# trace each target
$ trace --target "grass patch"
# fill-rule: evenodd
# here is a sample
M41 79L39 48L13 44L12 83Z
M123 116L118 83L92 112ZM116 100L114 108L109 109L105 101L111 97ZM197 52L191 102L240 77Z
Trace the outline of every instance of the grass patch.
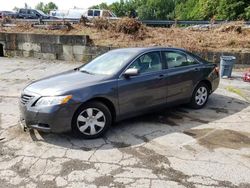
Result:
M245 100L249 102L248 98L246 96L243 91L237 88L231 86L227 86L225 89L230 92L233 93L234 93L240 96L245 99Z

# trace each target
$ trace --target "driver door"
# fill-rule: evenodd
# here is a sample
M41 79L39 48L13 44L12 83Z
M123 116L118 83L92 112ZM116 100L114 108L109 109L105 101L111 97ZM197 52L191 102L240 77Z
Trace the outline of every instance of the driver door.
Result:
M120 116L129 116L135 113L143 111L162 104L166 104L167 87L166 89L167 84L166 75L166 70L163 69L163 66L160 51L150 52L143 55L136 59L128 68L135 68L139 70L139 75L126 78L122 75L118 81L118 91L120 111Z

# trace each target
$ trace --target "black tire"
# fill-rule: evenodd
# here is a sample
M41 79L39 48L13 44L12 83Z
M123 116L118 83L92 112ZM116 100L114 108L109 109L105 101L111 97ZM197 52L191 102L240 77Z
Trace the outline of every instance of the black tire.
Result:
M72 129L73 133L82 138L88 139L92 139L100 137L108 130L112 123L112 116L110 111L107 106L100 102L98 102L92 101L94 102L89 102L81 106L76 112L73 118L72 125ZM96 134L91 134L91 130L93 126L96 131ZM92 117L88 115L88 110L90 110L90 112L92 108ZM103 124L103 128L94 123L97 121L98 124L101 123ZM97 118L98 113L101 112L100 114L104 114L99 118ZM83 116L84 120L82 121L78 121L80 120ZM81 132L80 128L83 128ZM98 121L96 120L100 120L100 122Z
M209 87L203 82L202 82L198 84L194 90L192 96L191 100L189 104L190 107L194 109L199 109L203 108L206 104L208 100L209 96ZM205 89L206 91L206 98L204 98L205 94L204 92L204 96L200 96L198 92L204 91L202 90ZM196 99L196 97L201 99L200 100ZM202 103L201 101L202 99Z

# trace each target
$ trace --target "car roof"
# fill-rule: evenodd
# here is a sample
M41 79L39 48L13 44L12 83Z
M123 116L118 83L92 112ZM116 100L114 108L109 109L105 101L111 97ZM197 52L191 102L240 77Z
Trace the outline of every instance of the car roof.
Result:
M111 51L118 52L128 52L141 53L149 51L158 50L175 50L182 51L186 51L185 49L179 48L162 47L136 47L134 48L121 48L113 50Z

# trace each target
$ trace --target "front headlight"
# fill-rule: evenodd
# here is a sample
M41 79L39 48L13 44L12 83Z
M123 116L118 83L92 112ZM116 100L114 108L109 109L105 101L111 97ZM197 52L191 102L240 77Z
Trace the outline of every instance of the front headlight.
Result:
M67 95L69 96L62 96L46 97L41 97L35 104L35 106L52 106L56 105L65 104L72 98L72 95Z

